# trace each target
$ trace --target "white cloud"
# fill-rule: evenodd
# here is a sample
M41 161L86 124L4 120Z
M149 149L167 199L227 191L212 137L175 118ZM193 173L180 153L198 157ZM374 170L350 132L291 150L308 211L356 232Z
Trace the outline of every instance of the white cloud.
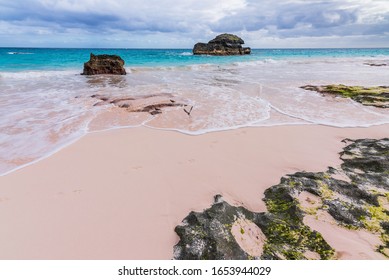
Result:
M28 45L32 34L39 34L40 40L31 40L31 44L36 42L63 45L64 39L69 46L79 46L83 44L88 47L97 42L110 45L110 38L116 38L111 41L122 47L137 47L141 45L147 47L190 47L197 41L208 41L217 33L230 32L246 36L246 42L255 43L254 47L261 47L263 43L277 42L277 46L285 42L285 47L291 47L290 42L297 42L297 38L310 38L310 44L316 42L321 45L324 38L338 38L331 41L336 45L339 40L349 40L355 42L355 36L368 36L371 43L383 45L389 43L387 32L389 25L389 9L388 0L345 0L341 1L331 0L308 0L304 1L290 0L281 1L267 0L228 0L220 1L198 0L63 0L0 0L0 45L11 45L24 40L19 37L25 37L24 44ZM18 35L17 39L8 36L13 33Z

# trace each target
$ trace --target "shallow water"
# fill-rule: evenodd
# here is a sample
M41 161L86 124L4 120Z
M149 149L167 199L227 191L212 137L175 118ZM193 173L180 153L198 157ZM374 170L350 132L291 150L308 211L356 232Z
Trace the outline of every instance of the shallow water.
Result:
M88 59L89 50L0 49L0 86L0 173L5 174L50 154L91 131L142 125L160 129L171 129L194 135L209 132L249 126L265 126L295 124L320 124L341 127L362 127L389 123L389 113L383 109L363 106L350 100L340 98L324 97L319 94L301 89L301 85L312 84L317 85L338 83L364 86L388 85L388 67L372 67L364 64L368 62L389 62L389 53L388 49L368 50L315 50L284 50L254 51L252 56L222 58L191 56L189 50L144 50L143 55L141 50L116 50L127 62L127 76L81 76L82 62ZM147 113L129 113L110 104L94 106L98 101L90 96L97 94L113 97L145 96L154 94L168 96L194 107L190 117L179 107L165 109L163 114L152 116ZM104 49L97 52L112 52Z

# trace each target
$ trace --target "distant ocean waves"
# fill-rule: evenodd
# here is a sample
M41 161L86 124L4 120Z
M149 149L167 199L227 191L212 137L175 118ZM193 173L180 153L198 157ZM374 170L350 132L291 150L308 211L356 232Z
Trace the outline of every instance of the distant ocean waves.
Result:
M24 55L33 54L35 53L27 52L7 52L8 54L13 55Z

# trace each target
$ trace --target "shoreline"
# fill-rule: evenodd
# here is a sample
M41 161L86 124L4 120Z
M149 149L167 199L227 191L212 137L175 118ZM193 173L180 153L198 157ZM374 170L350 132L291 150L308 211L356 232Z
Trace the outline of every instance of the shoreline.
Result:
M265 124L259 125L251 124L227 128L223 128L216 130L203 130L197 134L195 130L193 133L184 130L173 128L163 128L155 127L147 125L147 121L138 125L133 125L105 128L101 129L95 128L95 130L87 131L82 135L78 136L71 140L67 143L54 149L46 154L30 162L21 165L13 169L3 172L5 173L0 174L0 178L6 176L30 166L38 163L43 160L49 158L54 155L79 141L83 138L91 134L96 134L109 132L119 130L137 129L142 128L159 131L163 131L182 134L191 137L200 137L207 134L228 132L243 129L269 128L273 127L304 126L320 126L332 128L337 129L366 129L383 126L389 126L389 123L384 123L374 124L366 126L349 126L342 127L325 124L308 123L289 123L269 124ZM97 120L93 119L92 123Z
M388 138L389 124L365 128L338 128L316 125L287 126L253 127L205 134L194 137L176 132L142 127L117 129L88 134L50 156L26 167L0 177L0 218L9 226L0 234L1 245L0 259L170 259L173 255L173 245L179 241L173 230L191 210L200 211L210 206L214 195L221 194L229 202L258 212L267 210L262 200L264 190L278 183L282 176L299 171L325 171L328 166L338 166L341 162L338 154L344 145L341 141L345 138Z

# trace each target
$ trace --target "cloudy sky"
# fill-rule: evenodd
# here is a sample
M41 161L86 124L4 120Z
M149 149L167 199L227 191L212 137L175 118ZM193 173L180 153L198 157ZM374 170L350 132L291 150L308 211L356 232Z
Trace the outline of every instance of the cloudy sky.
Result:
M257 48L300 47L389 47L389 0L258 0L105 0L0 0L0 46L43 47L112 47L135 48L190 48L198 41L208 41L220 33L228 32L239 35L246 41L246 45Z

